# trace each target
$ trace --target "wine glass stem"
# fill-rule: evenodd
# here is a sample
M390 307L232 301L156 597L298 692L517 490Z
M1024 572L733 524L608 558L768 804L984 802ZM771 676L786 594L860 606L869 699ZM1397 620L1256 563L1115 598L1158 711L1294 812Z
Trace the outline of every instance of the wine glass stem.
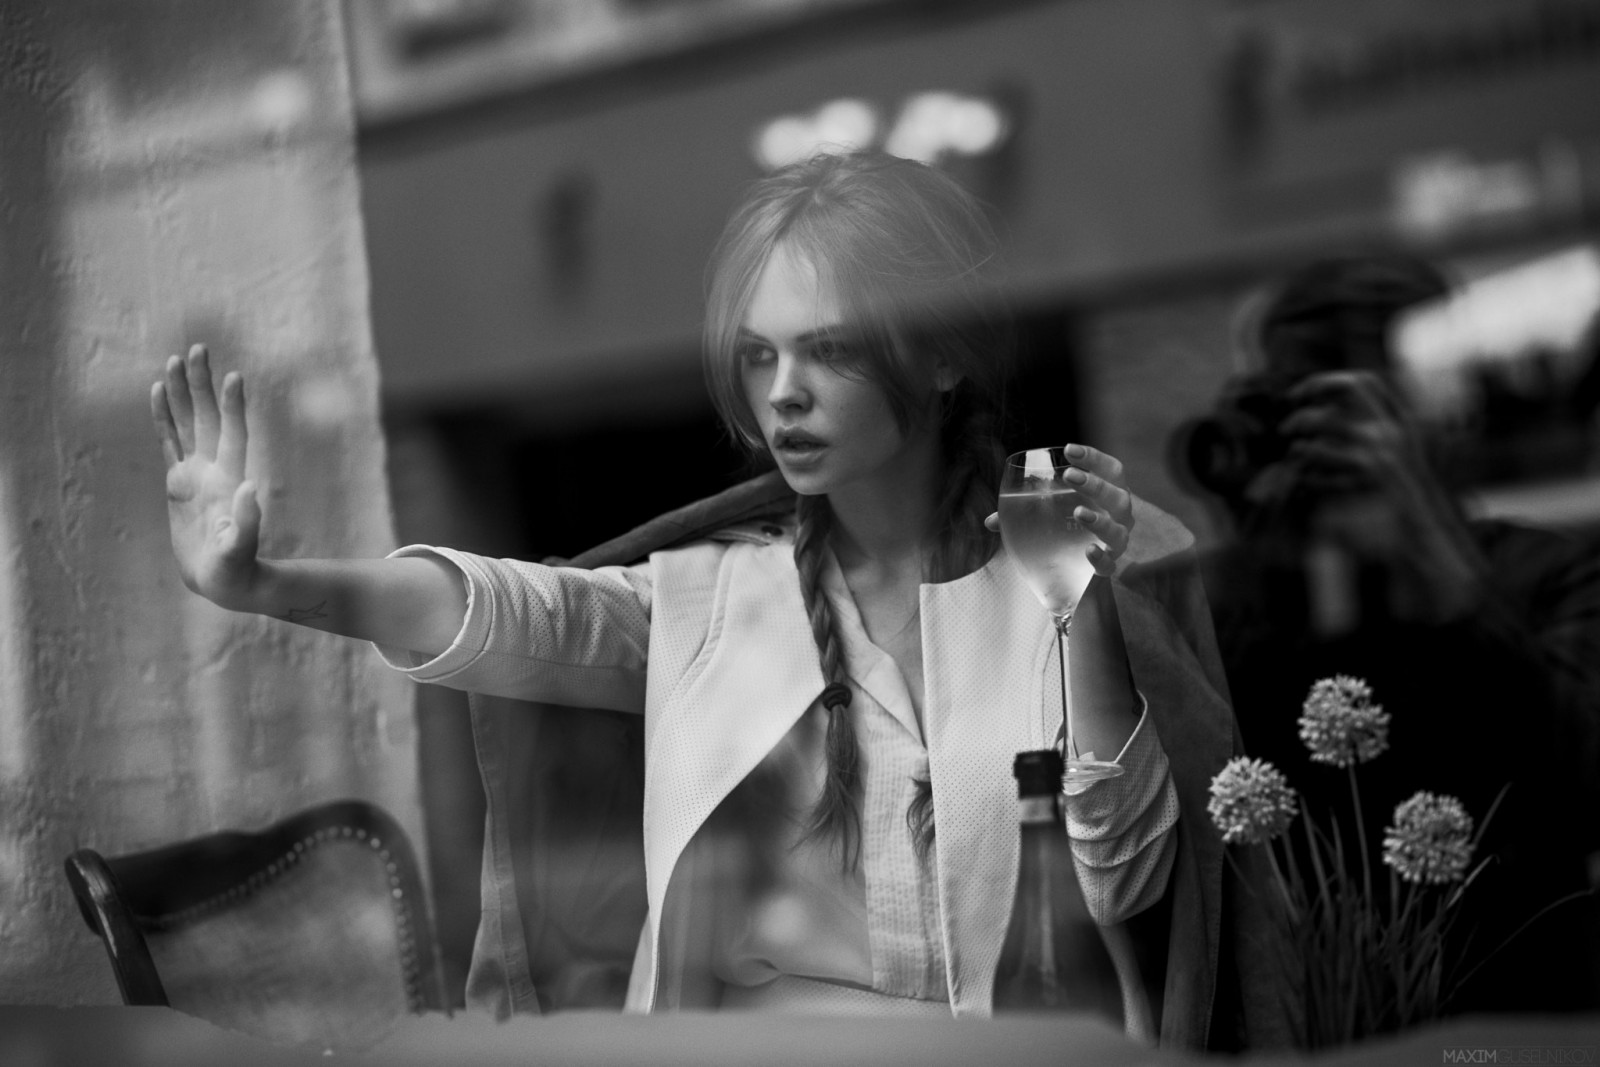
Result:
M1071 706L1068 698L1066 652L1067 639L1071 628L1072 613L1069 611L1055 617L1058 646L1058 663L1060 670L1064 736L1063 741L1063 759L1068 762L1077 758L1077 751L1072 723Z

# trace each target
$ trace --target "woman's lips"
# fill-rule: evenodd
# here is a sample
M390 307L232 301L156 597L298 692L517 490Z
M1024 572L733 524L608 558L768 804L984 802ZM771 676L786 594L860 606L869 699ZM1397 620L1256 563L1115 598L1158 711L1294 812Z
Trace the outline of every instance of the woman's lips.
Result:
M798 462L814 459L827 447L824 441L804 433L779 433L773 450L790 462Z

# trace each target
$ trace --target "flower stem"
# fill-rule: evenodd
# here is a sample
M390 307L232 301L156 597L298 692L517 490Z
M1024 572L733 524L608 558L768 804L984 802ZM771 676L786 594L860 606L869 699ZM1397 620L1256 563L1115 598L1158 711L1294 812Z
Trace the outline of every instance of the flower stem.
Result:
M1295 895L1292 891L1280 865L1276 852L1269 841L1265 849L1269 863L1292 922L1299 923L1300 907ZM1288 853L1292 847L1286 844L1285 849ZM1289 863L1293 862L1291 852Z
M1526 929L1556 907L1576 899L1596 895L1600 890L1591 888L1572 892L1547 904L1526 920L1489 952L1478 960L1472 968L1452 982L1451 988L1445 994L1442 1003L1448 1003L1459 989L1479 970L1503 950Z
M1364 814L1355 773L1355 766L1353 763L1346 767L1351 790L1359 850L1361 855L1363 878L1363 891L1369 906L1372 899L1372 891L1369 855L1364 822Z

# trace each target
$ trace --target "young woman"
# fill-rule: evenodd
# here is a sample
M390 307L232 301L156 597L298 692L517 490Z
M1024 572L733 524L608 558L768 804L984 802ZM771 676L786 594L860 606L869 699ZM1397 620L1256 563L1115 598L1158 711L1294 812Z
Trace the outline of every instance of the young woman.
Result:
M234 373L215 391L204 349L171 360L151 399L166 452L173 545L187 585L216 603L376 642L390 663L416 679L500 696L641 711L646 729L645 855L649 908L628 997L639 1010L699 1007L985 1015L1016 872L1014 753L1048 745L1063 718L1051 619L1020 582L990 526L1003 454L995 434L1008 355L991 273L996 244L977 203L938 170L883 154L823 155L760 180L730 221L712 262L705 341L707 381L726 424L753 452L770 457L795 497L792 523L721 531L617 568L555 568L412 545L383 560L270 560L257 557L260 511L245 472L244 387ZM1068 821L1086 897L1101 923L1118 924L1158 903L1173 933L1156 954L1167 975L1162 1029L1168 1042L1202 1047L1214 1013L1223 863L1209 836L1180 850L1179 831L1203 818L1205 784L1234 750L1233 728L1200 600L1159 561L1189 544L1181 525L1131 497L1115 458L1073 445L1097 574L1075 616L1067 668L1080 747L1121 761L1127 772L1070 798Z

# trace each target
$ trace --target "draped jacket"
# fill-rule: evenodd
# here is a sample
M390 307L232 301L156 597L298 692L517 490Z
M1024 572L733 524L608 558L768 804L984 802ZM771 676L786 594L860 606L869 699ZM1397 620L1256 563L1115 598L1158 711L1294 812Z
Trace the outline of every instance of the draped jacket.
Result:
M504 697L644 712L643 863L648 908L628 997L630 1007L646 1010L715 1004L689 842L716 807L792 727L824 688L789 542L781 526L759 523L733 527L650 553L651 588L645 606L632 593L628 568L602 568L591 581L551 585L557 603L478 605L450 650L426 662L392 649L384 655L416 679ZM1169 762L1180 814L1176 860L1162 904L1143 919L1141 961L1161 1013L1162 1044L1193 1048L1273 1041L1269 990L1240 994L1255 972L1237 963L1256 950L1247 895L1228 891L1238 872L1225 870L1222 846L1204 811L1210 778L1237 749L1237 737L1202 592L1186 559L1193 538L1174 518L1136 500L1133 539L1112 582L1134 679ZM1050 743L1040 711L1053 630L1002 554L962 580L922 587L925 731L938 837L936 869L950 1000L955 1015L986 1015L1017 869L1015 785L1009 770L1014 753ZM518 883L517 851L539 847L508 832L519 777L485 721L479 723L478 754L489 803L480 927L469 986L476 1001L502 1014L537 1008L520 898L539 889ZM594 651L609 614L648 611L645 673L621 670ZM483 573L468 583L474 597L507 597L504 581ZM608 550L614 559L663 538L658 528ZM482 566L471 558L446 552L465 571Z

